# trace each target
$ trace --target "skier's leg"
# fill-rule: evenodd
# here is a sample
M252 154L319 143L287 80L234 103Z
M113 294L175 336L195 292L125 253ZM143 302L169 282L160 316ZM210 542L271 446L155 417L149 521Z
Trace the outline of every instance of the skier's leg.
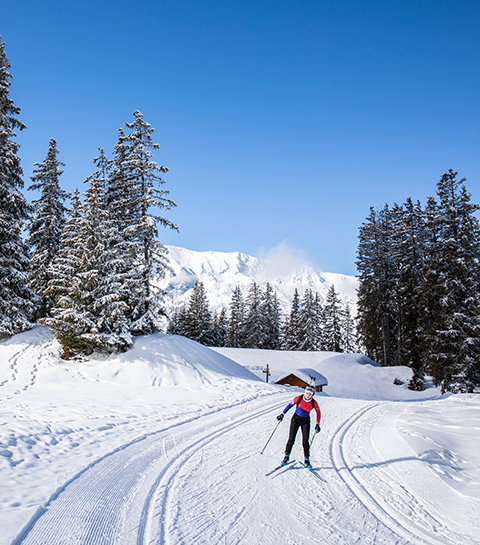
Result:
M293 417L290 424L290 428L289 437L286 446L285 450L285 454L289 456L293 447L298 429L299 428L299 424L296 418L294 417Z
M301 427L302 431L302 434L304 455L306 460L308 460L310 456L309 438L310 434L310 419L304 423L303 422Z

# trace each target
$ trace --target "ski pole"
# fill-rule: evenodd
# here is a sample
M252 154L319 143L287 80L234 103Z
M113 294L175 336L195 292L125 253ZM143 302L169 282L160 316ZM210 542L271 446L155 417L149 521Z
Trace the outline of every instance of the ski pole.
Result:
M310 449L316 436L319 432L315 431L310 442Z
M273 431L267 441L260 454L264 454L263 453L265 450L273 435L281 422L281 420L279 420Z

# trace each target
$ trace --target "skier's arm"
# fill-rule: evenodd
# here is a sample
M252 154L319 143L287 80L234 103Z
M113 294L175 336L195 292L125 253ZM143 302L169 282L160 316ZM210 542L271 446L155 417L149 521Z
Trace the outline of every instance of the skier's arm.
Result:
M291 401L285 408L282 413L277 416L277 420L282 421L284 416L288 411L292 407L295 405L295 398L292 403Z
M321 420L321 412L318 404L315 400L314 402L314 407L316 412L317 418L317 425L319 425Z

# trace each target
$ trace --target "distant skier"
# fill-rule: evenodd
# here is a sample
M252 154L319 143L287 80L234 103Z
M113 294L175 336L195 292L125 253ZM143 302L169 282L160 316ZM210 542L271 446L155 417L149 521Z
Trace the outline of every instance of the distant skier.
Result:
M315 433L320 431L321 412L318 403L313 398L315 391L313 387L307 386L304 391L303 395L298 396L290 403L286 406L282 413L277 416L277 420L282 421L285 415L292 407L296 405L296 410L291 420L289 436L285 451L285 457L281 465L285 465L288 463L291 451L293 447L298 429L301 428L303 437L303 447L305 459L305 466L310 469L312 467L310 463L310 448L309 444L310 424L310 412L315 409L317 416L317 422L315 428Z

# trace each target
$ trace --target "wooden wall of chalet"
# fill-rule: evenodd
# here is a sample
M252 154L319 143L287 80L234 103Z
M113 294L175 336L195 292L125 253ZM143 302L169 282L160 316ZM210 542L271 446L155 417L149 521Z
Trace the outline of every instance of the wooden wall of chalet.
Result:
M296 386L302 388L304 388L309 385L306 382L295 375L291 374L277 382L276 380L275 384L286 385ZM322 392L323 390L323 386L316 386L315 389L316 392Z

